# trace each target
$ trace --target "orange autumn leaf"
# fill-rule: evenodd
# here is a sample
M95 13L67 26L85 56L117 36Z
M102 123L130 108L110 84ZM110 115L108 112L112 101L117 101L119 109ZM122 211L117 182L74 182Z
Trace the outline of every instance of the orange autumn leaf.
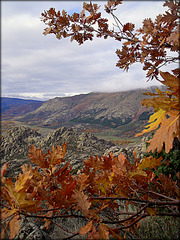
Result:
M52 146L52 150L50 152L48 149L48 153L49 157L48 155L49 165L52 166L53 166L57 164L60 164L63 160L65 156L67 145L65 142L63 145L63 149L61 146L55 146L57 147Z
M84 174L83 172L81 175L78 175L77 182L76 180L78 187L79 185L79 191L83 191L88 185L86 182L89 176Z
M79 230L79 234L82 235L84 235L91 231L93 225L93 221L90 221L90 222Z
M33 176L32 172L30 171L32 170L28 171L27 171L23 174L19 174L19 175L15 183L15 190L18 192L21 190L25 188L26 190L29 186L30 181Z
M18 232L19 232L20 228L20 219L18 215L15 216L11 219L9 223L10 235L10 239L14 239Z
M172 149L173 145L174 138L176 137L179 139L180 139L179 134L179 114L176 110L175 112L174 110L173 115L172 112L168 114L171 116L167 119L163 119L161 126L156 132L153 137L153 138L148 141L149 144L150 142L150 145L147 150L147 151L151 151L154 152L157 148L157 152L161 152L163 148L164 143L165 145L165 152L167 153Z
M82 192L77 190L74 190L74 194L72 195L73 199L77 202L77 207L86 217L90 217L91 214L90 213L89 209L91 205L92 204L88 201L88 197Z
M101 223L100 223L98 227L98 231L99 233L100 239L109 239L109 230L107 226L105 224Z
M37 148L33 145L32 144L30 151L29 149L30 154L28 154L28 156L31 160L32 163L36 163L39 167L44 168L48 168L49 166L49 164L47 160L47 154L43 154L42 150L40 149L42 148L36 149Z

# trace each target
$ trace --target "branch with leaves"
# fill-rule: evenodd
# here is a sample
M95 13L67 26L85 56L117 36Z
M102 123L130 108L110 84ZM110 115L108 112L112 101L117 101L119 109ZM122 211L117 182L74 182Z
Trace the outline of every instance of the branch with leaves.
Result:
M79 175L72 175L69 163L64 163L64 159L66 148L66 143L62 148L57 146L46 154L43 154L41 149L37 149L32 145L29 156L32 163L36 163L37 167L33 168L31 166L23 165L22 172L16 177L15 181L5 176L8 165L8 163L3 166L1 174L2 190L2 221L4 224L2 234L2 239L9 226L10 232L10 238L14 238L20 229L20 222L22 215L29 218L34 217L43 219L45 223L43 228L48 228L52 219L63 218L82 218L88 223L77 232L72 235L84 235L88 234L88 238L94 239L99 238L107 239L112 235L117 237L121 230L135 231L138 226L141 219L150 216L162 215L179 217L178 207L179 203L179 189L176 182L162 174L157 178L152 170L161 164L162 158L156 159L149 157L145 157L140 163L138 158L133 165L127 159L125 155L121 154L117 157L113 157L112 153L108 156L96 157L91 157L85 160L83 167ZM120 201L124 201L126 206L133 205L137 210L135 213L127 211L125 213L120 205ZM108 211L112 212L114 217L107 215ZM117 229L111 227L112 224L117 224ZM168 209L168 212L162 212L162 209ZM118 218L124 215L123 220Z
M168 72L163 72L159 69L167 64L178 63L179 59L179 1L166 1L163 6L169 8L163 15L159 14L153 23L152 19L148 18L143 21L143 26L135 31L135 25L131 23L122 24L118 17L114 14L118 5L122 4L122 1L108 1L105 5L105 12L113 17L117 31L109 28L108 19L101 17L100 6L96 4L84 2L81 13L74 13L71 17L65 10L56 12L54 8L52 8L42 14L42 21L50 27L45 29L44 34L54 34L58 39L70 37L72 41L76 41L81 44L88 40L93 40L95 35L98 37L104 37L104 39L111 37L119 41L123 41L122 50L118 49L116 53L119 59L117 63L117 67L128 71L129 67L134 63L139 62L143 65L143 70L147 71L146 75L149 81L154 78L159 81L167 87L167 91L161 91L157 88L157 94L147 93L147 95L155 96L151 99L146 99L142 101L142 105L154 107L155 114L150 117L149 124L141 134L147 133L158 128L160 126L152 140L149 141L150 145L148 151L154 152L157 147L157 152L161 152L165 143L165 151L169 152L172 147L174 138L176 137L180 140L179 131L179 69L172 70L173 75ZM159 72L161 76L163 80L159 80Z
M115 158L111 152L108 156L92 156L84 161L84 164L78 175L72 175L70 163L64 161L66 150L66 143L62 147L58 146L54 147L45 154L41 150L31 146L29 157L32 163L37 164L34 168L30 165L22 165L22 172L16 177L15 181L6 176L8 162L2 167L1 174L2 218L1 238L3 238L9 227L10 232L9 239L14 238L20 229L20 221L22 216L44 218L44 228L48 228L52 220L56 218L81 218L86 220L86 225L66 239L79 235L84 235L89 239L108 239L112 236L117 239L124 239L119 235L130 232L134 233L142 219L148 216L172 216L179 217L179 174L176 174L178 181L173 181L170 175L166 176L162 173L156 176L154 172L157 167L161 166L163 158L144 157L141 162L135 157L135 164L129 162L125 155L121 154ZM42 20L48 26L43 34L55 34L58 39L70 37L72 41L76 41L81 44L88 40L93 40L95 36L105 38L110 37L123 42L122 49L115 51L119 59L117 66L127 71L130 65L136 62L143 64L143 70L147 71L147 79L157 78L168 90L164 91L156 89L156 93L148 93L152 98L143 100L142 104L147 107L152 106L156 112L149 118L149 124L139 135L157 130L149 143L148 151L160 151L164 148L167 153L172 149L174 137L180 140L179 133L179 69L173 69L172 73L160 71L161 66L177 61L178 57L174 57L174 53L178 54L179 46L179 24L178 20L179 14L178 9L179 1L166 1L163 5L169 9L162 15L158 15L154 22L150 19L144 19L142 28L135 31L135 25L131 23L122 24L115 14L116 9L123 1L108 1L104 10L113 17L117 31L109 29L108 20L101 17L98 5L84 2L81 13L74 13L69 16L65 10L61 12L52 8L42 14ZM137 212L125 211L121 206L122 200L125 207L134 206ZM173 52L172 56L167 56L167 51Z

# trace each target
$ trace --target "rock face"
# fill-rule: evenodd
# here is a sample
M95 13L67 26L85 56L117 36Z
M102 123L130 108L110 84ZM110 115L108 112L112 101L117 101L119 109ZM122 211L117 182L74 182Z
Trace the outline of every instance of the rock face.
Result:
M70 128L63 127L58 129L52 133L49 134L45 140L44 138L41 142L42 149L46 149L51 148L53 144L54 146L58 145L62 146L63 142L67 142L67 146L66 159L70 162L73 167L74 168L78 168L78 166L82 164L83 161L91 155L95 156L96 155L100 156L104 154L104 149L107 149L116 144L109 141L106 141L102 139L98 139L91 133L79 133L74 130Z
M9 132L4 135L1 136L1 148L0 155L2 159L13 159L18 156L18 157L23 156L27 156L28 152L28 150L32 144L38 143L41 138L41 134L34 130L30 128L22 127L14 127L13 129L9 130Z
M104 155L108 155L111 152L113 152L113 156L117 157L120 153L124 153L127 157L128 160L133 163L135 160L134 153L136 150L136 158L139 158L141 160L143 157L143 153L146 152L146 142L149 138L149 136L145 136L147 137L143 137L140 144L138 145L130 146L126 146L128 147L123 148L120 146L113 146L109 149L107 149L104 153Z
M71 128L62 127L51 133L47 137L43 137L41 134L36 131L26 127L15 127L6 134L1 137L1 149L0 154L3 164L5 161L9 161L9 167L13 172L14 175L19 169L22 164L29 161L28 156L29 150L32 144L39 148L40 145L44 153L53 146L62 146L64 142L67 142L66 158L74 169L79 167L88 156L93 155L103 155L105 150L111 147L116 144L109 141L106 141L102 139L98 139L91 133L81 133L77 132Z

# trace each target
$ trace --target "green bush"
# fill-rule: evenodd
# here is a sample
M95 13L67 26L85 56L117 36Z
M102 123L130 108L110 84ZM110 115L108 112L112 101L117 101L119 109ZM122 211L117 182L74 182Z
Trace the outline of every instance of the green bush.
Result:
M176 137L174 140L173 147L170 151L169 153L166 153L164 149L159 154L156 150L154 153L150 152L151 153L145 153L144 156L152 156L156 158L163 157L162 164L161 166L157 167L158 168L154 171L157 176L161 173L165 174L167 176L171 175L172 178L175 182L177 179L176 172L177 174L180 170L180 143Z

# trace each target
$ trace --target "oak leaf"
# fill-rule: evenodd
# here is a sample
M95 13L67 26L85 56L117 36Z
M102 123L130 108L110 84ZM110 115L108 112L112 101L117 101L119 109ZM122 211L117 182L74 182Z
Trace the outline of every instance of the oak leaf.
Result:
M162 162L161 162L163 158L161 157L157 159L152 157L152 156L148 157L144 157L141 162L141 163L138 164L138 168L141 170L143 170L147 168L148 168L152 169L157 167L158 166L162 165Z
M91 202L88 201L88 196L86 196L83 192L76 190L74 190L74 194L72 195L73 199L77 202L77 208L85 215L83 216L90 217L91 215L89 209L91 205Z
M35 163L41 168L48 168L49 166L47 159L47 154L43 154L42 150L40 149L42 148L36 149L37 148L33 145L31 145L31 149L29 150L30 154L28 154L28 157L31 158L31 162L34 163Z
M29 186L30 181L33 176L31 170L27 172L26 172L23 174L19 174L18 178L16 178L15 186L15 190L18 192L23 189L27 189Z
M82 235L84 235L91 231L93 225L93 221L90 221L90 222L79 230L79 234Z
M161 152L163 148L164 143L165 145L165 152L168 153L171 149L173 146L173 142L175 137L178 137L176 138L180 139L179 134L179 115L178 111L174 111L167 114L171 117L167 118L169 119L165 118L163 119L161 125L161 126L156 132L153 137L153 138L146 142L150 143L149 147L148 147L147 151L151 151L154 152L157 148L157 152Z
M35 211L34 210L33 207L37 206L37 202L32 200L28 200L27 198L27 194L24 190L24 189L18 191L18 193L15 189L14 185L12 181L12 179L7 179L7 180L2 188L3 189L2 194L3 198L7 201L12 208L17 209L20 211L23 210L27 210L31 212Z
M142 178L147 177L147 173L145 171L138 169L137 169L134 171L129 173L130 179L133 178L138 179L142 179L140 178L144 177Z
M19 232L20 228L20 219L18 215L15 216L10 220L9 225L10 233L10 237L8 238L13 239L14 239L18 232Z
M164 72L160 71L160 74L163 79L164 80L160 80L160 82L167 86L169 90L172 90L170 91L174 92L175 96L179 96L179 92L180 88L179 78L177 77L176 77L168 72Z
M144 128L142 132L135 135L137 137L143 135L145 133L147 133L158 128L160 124L164 118L166 114L166 113L167 112L162 109L159 110L159 111L150 116L150 118L148 122L150 123L149 125L145 126L145 130Z
M56 146L55 149L53 145L52 148L52 149L50 152L48 149L48 153L49 157L48 155L49 164L51 167L57 165L55 164L60 164L63 160L65 156L67 145L65 142L63 145L63 149L61 146Z
M16 211L14 209L10 211L9 210L10 209L3 209L2 212L4 213L6 212L3 212L7 210L7 213L5 218L10 217L7 222L6 222L4 227L2 227L1 232L1 236L0 234L1 239L5 239L5 235L8 228L9 226L10 234L9 238L11 239L14 239L15 235L16 236L20 229L20 224L19 226L20 220L19 215L15 215ZM3 218L2 219L3 221Z
M78 175L77 181L76 181L79 188L79 191L84 191L82 190L86 189L87 185L88 187L87 180L89 176L84 174L83 172L81 175Z
M99 233L100 239L109 239L109 230L107 226L102 223L100 223L98 227L98 231Z

